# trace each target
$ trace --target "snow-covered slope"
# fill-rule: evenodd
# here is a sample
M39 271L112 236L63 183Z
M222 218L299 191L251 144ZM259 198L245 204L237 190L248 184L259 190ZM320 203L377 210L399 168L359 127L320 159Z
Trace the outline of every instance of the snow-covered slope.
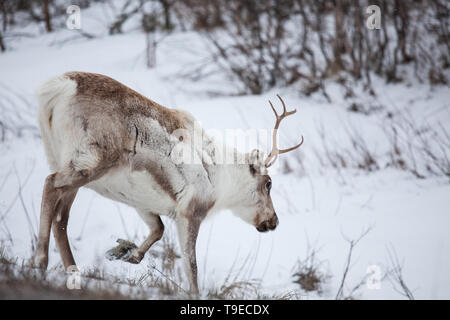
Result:
M195 80L186 76L207 61L207 47L197 35L192 33L173 33L158 46L157 67L151 70L145 69L144 36L138 33L60 43L71 31L62 31L55 34L22 40L13 50L0 55L0 98L3 103L22 113L26 125L37 125L36 114L37 103L33 93L39 83L54 75L73 70L103 73L120 81L163 105L189 110L207 129L273 128L273 115L266 101L280 93L288 105L298 109L297 114L284 124L280 138L281 146L292 144L301 133L305 138L305 144L297 153L288 155L272 173L274 205L281 223L275 232L261 234L235 217L229 212L223 212L207 220L202 226L198 242L199 282L204 291L221 285L230 273L242 280L260 279L263 293L280 294L292 290L307 298L317 298L318 294L308 294L293 282L294 267L299 259L303 260L312 249L317 248L316 258L323 272L331 276L325 285L321 298L334 298L338 290L348 256L350 241L370 229L354 249L343 294L359 298L403 298L396 290L398 285L384 278L379 289L371 289L365 283L352 295L351 290L365 278L375 264L382 275L392 266L390 257L396 256L403 267L403 278L416 298L450 298L450 187L448 179L435 174L421 180L410 173L386 166L390 144L385 134L386 114L406 111L419 122L450 124L449 89L416 83L388 85L376 79L373 84L378 96L372 98L355 86L358 103L384 106L369 116L346 111L352 101L344 100L342 87L330 84L327 90L333 101L329 103L319 94L308 97L301 96L295 86L278 89L260 96L231 96L235 91L233 83L217 70L208 80ZM43 183L48 171L41 141L25 130L21 138L8 134L6 141L0 144L0 239L12 254L27 260L32 254L32 242L38 228L40 201ZM69 235L76 261L81 268L101 267L107 272L122 277L132 277L161 262L151 254L138 266L104 260L103 253L114 245L117 238L140 240L146 235L146 228L132 208L105 199L89 190L80 190L73 206L69 223ZM352 143L347 133L355 129L374 152L380 168L371 172L357 169L351 162ZM324 143L331 146L331 150L348 150L349 167L335 169L329 163ZM61 262L53 241L50 250L50 268ZM165 237L177 239L170 221L164 220L168 226Z

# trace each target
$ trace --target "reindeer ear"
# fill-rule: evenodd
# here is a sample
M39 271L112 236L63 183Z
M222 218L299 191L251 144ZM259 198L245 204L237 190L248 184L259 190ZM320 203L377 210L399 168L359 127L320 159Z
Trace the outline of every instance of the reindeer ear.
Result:
M248 154L247 155L247 159L252 175L257 174L261 174L263 171L265 167L264 166L264 155L263 151L256 149L255 149Z

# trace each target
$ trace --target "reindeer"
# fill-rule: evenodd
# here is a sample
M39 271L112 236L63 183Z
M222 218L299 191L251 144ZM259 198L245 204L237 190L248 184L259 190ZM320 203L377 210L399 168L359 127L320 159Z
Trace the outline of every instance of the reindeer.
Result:
M39 107L39 123L46 155L52 173L46 178L43 190L37 248L32 260L34 266L46 270L48 263L49 236L52 229L65 268L76 266L67 236L67 227L70 209L79 188L83 186L92 189L103 196L135 208L150 230L146 239L138 246L128 241L118 240L119 245L107 252L107 258L138 264L152 245L163 236L164 227L160 216L167 216L175 220L185 268L191 291L198 294L196 254L196 241L200 225L207 215L220 210L228 209L261 232L275 229L279 222L270 197L272 182L267 170L275 161L280 154L299 148L304 141L289 149L279 150L277 146L277 131L282 119L293 114L295 110L287 112L284 101L278 96L283 106L283 113L279 116L271 102L276 118L272 150L265 160L259 149L249 153L234 152L236 161L231 164L218 163L214 143L202 130L194 126L195 119L186 111L165 108L122 84L104 75L80 72L69 72L48 81L38 89ZM202 137L202 144L194 146L192 152L203 156L200 163L177 163L172 156L177 146L190 146L195 137Z

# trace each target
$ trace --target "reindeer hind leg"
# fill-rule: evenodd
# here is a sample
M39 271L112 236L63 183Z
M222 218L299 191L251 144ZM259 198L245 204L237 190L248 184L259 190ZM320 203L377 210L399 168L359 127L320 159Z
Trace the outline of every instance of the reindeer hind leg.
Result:
M61 199L58 208L56 211L56 217L53 218L52 229L59 252L66 271L68 267L76 265L73 256L68 239L67 232L67 228L70 211L73 202L76 196L78 189L74 189L76 190L66 192L66 193Z
M41 207L40 221L37 248L32 263L34 266L46 270L48 263L48 250L51 227L55 217L56 212L61 213L61 221L68 219L69 210L78 189L82 186L101 177L112 165L106 161L100 161L101 165L91 169L81 169L74 166L71 160L68 165L64 166L61 170L50 175L46 179L43 192ZM64 253L63 260L65 266L73 261L73 257L70 259L67 248L68 248L67 236L66 231L56 230L55 236L58 244Z

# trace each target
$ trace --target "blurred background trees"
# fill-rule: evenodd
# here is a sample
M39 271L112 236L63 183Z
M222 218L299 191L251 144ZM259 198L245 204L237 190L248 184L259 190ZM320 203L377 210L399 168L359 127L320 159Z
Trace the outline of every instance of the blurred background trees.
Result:
M92 5L115 6L116 14L107 27L110 35L124 33L123 26L128 21L137 22L146 36L147 48L147 67L155 66L156 43L165 37L156 35L174 30L199 32L211 45L215 62L241 84L243 93L259 94L273 87L300 82L305 95L321 90L327 98L323 82L329 78L343 84L350 80L361 81L371 93L371 76L376 75L390 82L402 81L403 74L398 71L402 65L411 64L414 71L411 77L434 84L449 84L443 71L450 66L449 10L450 4L445 0L335 0L331 1L321 0L135 0L114 1L90 0L69 1L44 0L1 0L0 5L1 14L0 51L8 50L8 39L19 35L7 32L17 23L39 23L47 33L65 26L57 18L64 18L66 6L77 3L82 9ZM366 10L369 5L377 5L381 11L381 29L370 29L365 25L369 15ZM91 30L82 30L87 34Z
M372 73L384 78L389 82L397 82L402 80L398 70L399 66L410 63L414 65L414 74L419 80L434 83L446 84L447 80L441 70L449 68L449 2L440 0L426 1L400 0L393 1L383 0L374 1L342 0L329 1L303 0L261 1L254 0L236 1L185 0L181 2L186 8L185 20L191 21L192 28L198 30L214 45L221 64L239 80L250 93L259 93L278 85L287 85L299 80L304 82L304 93L309 94L323 88L323 81L332 77L341 82L347 77L363 81L370 90ZM365 26L368 15L365 9L370 5L378 5L381 10L381 29L370 29Z

